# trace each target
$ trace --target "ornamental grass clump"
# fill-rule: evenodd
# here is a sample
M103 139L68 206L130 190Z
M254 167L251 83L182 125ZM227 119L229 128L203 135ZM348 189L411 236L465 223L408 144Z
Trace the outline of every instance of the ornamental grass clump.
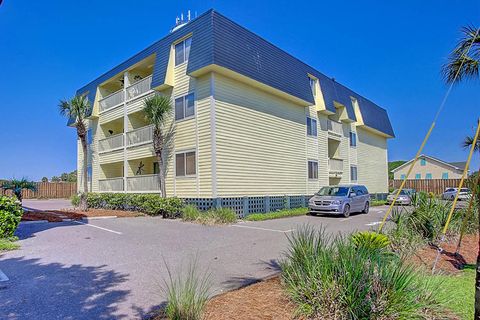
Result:
M175 271L176 277L170 268L166 263L167 274L168 276L164 281L163 291L167 299L167 303L164 312L167 319L174 320L198 320L202 319L204 310L209 298L211 289L211 276L209 272L199 274L197 261L195 258L189 265L185 274Z
M372 245L365 246L356 244L349 238L340 236L330 237L323 230L316 230L309 226L305 226L293 233L289 238L289 248L281 264L282 278L290 297L298 306L297 313L308 318L329 319L426 319L439 312L440 308L433 295L432 286L425 282L413 269L391 254L385 254L384 240L376 243L383 243L377 251Z

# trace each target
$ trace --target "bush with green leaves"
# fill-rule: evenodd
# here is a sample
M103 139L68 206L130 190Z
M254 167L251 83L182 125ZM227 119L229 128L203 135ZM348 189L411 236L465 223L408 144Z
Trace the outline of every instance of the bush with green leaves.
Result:
M164 312L167 319L174 320L198 320L203 319L203 313L209 298L212 285L211 282L211 275L208 271L202 274L198 274L198 264L196 258L190 264L184 276L177 269L174 276L169 266L165 262L168 278L164 280L163 290L167 299L167 303Z
M390 245L390 241L386 235L379 233L371 231L364 231L362 232L358 232L352 235L351 240L355 247L364 249L369 250L384 250Z
M309 226L304 226L296 231L288 238L289 244L285 259L281 263L282 277L288 293L291 298L298 306L297 313L308 318L329 319L427 319L441 311L439 304L434 296L432 286L428 283L411 268L399 259L393 259L391 255L386 255L380 250L372 250L356 245L348 238L340 236L334 237L328 236L323 229L317 230Z
M134 211L142 212L152 216L161 215L166 218L175 218L180 216L184 203L182 200L176 197L167 198L163 198L159 195L155 194L139 194L117 193L89 193L87 196L87 204L89 208Z
M207 211L200 211L196 206L192 205L188 205L183 208L182 213L182 219L186 221L190 221L197 222L203 224L224 224L233 223L237 221L236 213L232 209L228 208L213 208Z
M12 237L20 222L23 212L20 204L15 198L11 197L4 196L0 196L0 238L7 238Z
M71 203L74 207L78 207L80 203L80 196L77 194L73 195L70 199Z

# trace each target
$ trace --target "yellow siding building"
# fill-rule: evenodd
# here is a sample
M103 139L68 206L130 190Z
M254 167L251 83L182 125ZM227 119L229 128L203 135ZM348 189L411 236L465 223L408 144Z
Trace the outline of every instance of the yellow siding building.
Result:
M371 193L386 193L388 188L387 159L387 140L394 136L386 111L359 95L298 60L215 11L210 10L196 19L179 25L164 38L77 91L81 95L87 95L93 107L88 121L89 131L88 179L91 192L159 193L158 169L152 143L153 130L143 111L143 101L157 93L171 98L173 110L165 129L173 131L173 147L168 161L166 183L167 195L185 198L206 199L253 197L306 196L315 193L321 186L349 183L365 184ZM82 149L78 143L78 173L82 172ZM79 186L83 185L79 174ZM68 123L73 126L75 118Z

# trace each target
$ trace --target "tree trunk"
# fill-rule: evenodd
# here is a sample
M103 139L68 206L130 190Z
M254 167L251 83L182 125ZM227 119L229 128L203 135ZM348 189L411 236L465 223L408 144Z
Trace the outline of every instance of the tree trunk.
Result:
M83 183L83 191L80 196L80 210L83 211L87 211L88 209L87 201L88 185L88 171L87 167L88 161L88 153L87 146L86 135L81 135L80 137L83 153L83 164L82 173L83 179L82 177Z
M480 318L480 187L478 184L475 188L475 193L471 195L474 196L476 193L477 199L477 205L479 224L478 237L479 235L479 241L478 245L479 245L477 256L476 267L475 291L475 314L474 319L479 320ZM480 175L480 171L478 174Z
M20 192L15 193L15 194L17 198L21 205L23 201L22 190L21 188Z
M154 128L153 139L154 151L158 160L159 172L159 180L161 197L166 198L166 191L165 176L166 174L165 169L165 165L163 156L164 144L164 137L162 132L160 128Z

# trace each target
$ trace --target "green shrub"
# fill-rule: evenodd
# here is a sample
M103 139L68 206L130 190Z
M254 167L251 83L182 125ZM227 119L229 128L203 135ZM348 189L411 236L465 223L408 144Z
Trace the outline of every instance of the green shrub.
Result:
M308 208L302 207L298 208L292 209L286 209L273 212L263 213L251 214L246 217L245 220L250 221L261 221L273 219L295 216L304 215L308 213Z
M315 231L312 227L306 226L293 233L289 238L289 248L284 259L281 263L282 277L289 295L298 305L297 313L309 318L344 319L426 319L439 312L439 305L433 296L434 289L421 278L414 270L399 259L395 259L378 252L355 246L347 237L328 237L324 230Z
M193 205L186 205L182 210L182 219L186 221L196 221L200 215L201 214L197 207Z
M11 197L4 196L0 196L0 238L12 237L17 227L20 222L23 211L20 205L15 198Z
M370 205L372 207L378 206L382 206L386 204L386 200L371 200Z
M87 196L87 204L89 208L118 210L137 211L145 213L152 216L161 215L166 218L175 218L180 216L184 204L182 200L176 197L167 198L163 198L155 194L136 194L114 193L89 193Z
M203 318L203 312L208 300L211 287L210 273L207 273L199 275L197 271L197 264L195 259L189 266L185 276L183 277L177 272L178 276L174 277L171 270L166 263L168 279L164 280L164 285L163 290L167 298L167 303L164 311L167 318L173 320L182 320L186 319L191 320L199 320Z
M80 203L80 198L78 194L73 195L70 199L71 203L74 207L78 207Z
M352 235L351 239L356 248L361 248L369 250L382 250L386 248L390 245L390 241L386 235L380 233L369 231L362 231L364 232L359 232Z

